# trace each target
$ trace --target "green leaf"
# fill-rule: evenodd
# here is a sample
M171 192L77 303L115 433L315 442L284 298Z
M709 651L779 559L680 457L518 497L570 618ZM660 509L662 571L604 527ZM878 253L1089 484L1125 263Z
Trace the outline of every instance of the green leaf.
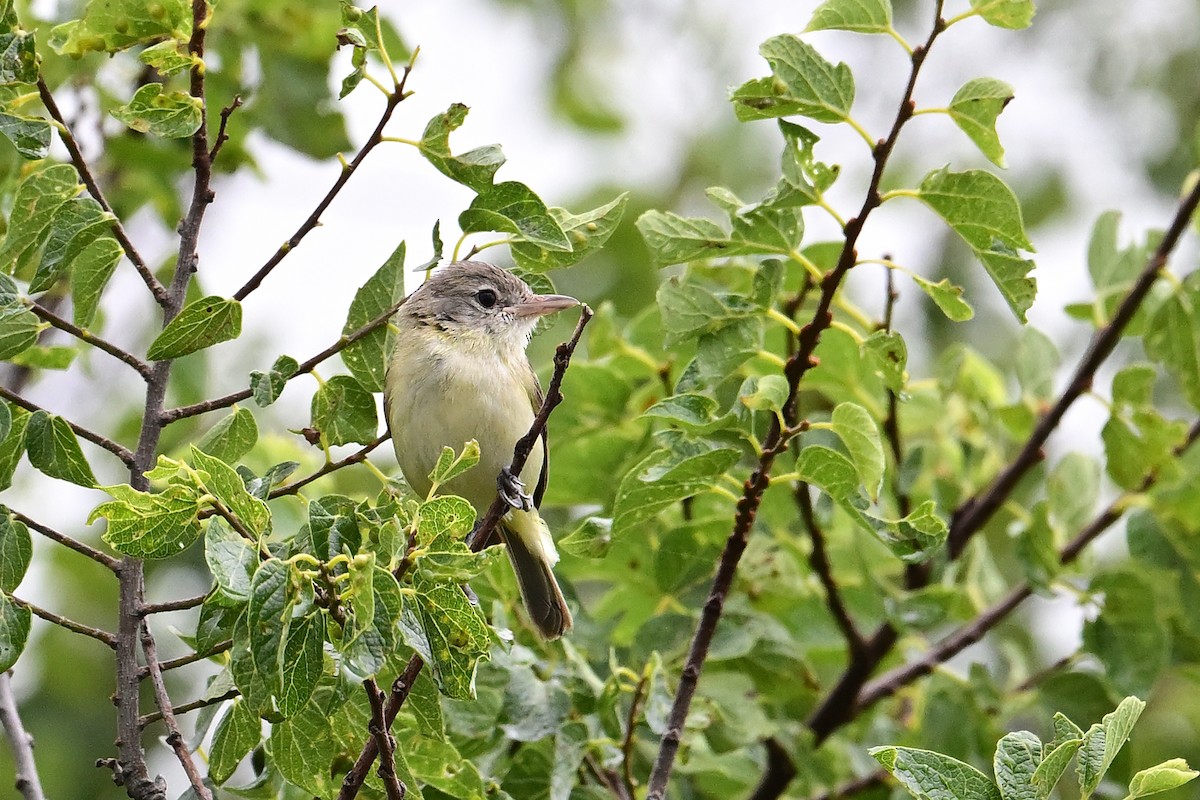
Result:
M883 477L885 465L883 448L876 422L865 409L857 404L846 402L835 407L831 419L832 427L849 452L860 481L873 501L877 500Z
M60 55L79 57L89 52L105 52L114 53L132 46L171 38L187 41L191 32L191 4L185 0L158 0L148 3L137 0L90 0L82 18L59 25L51 30L49 44Z
M51 288L63 274L70 270L75 259L84 249L112 224L114 217L103 209L97 201L87 197L76 197L61 207L55 216L42 254L27 291L32 294Z
M227 463L235 463L253 448L258 439L258 428L254 416L249 410L234 406L234 410L208 430L196 444L197 448L207 454Z
M467 106L456 102L444 113L434 117L427 125L420 143L420 152L433 166L448 177L480 193L492 186L495 173L506 160L497 144L478 148L457 156L452 155L449 145L449 134L462 125L469 110Z
M1015 355L1015 367L1018 379L1025 393L1038 400L1045 401L1053 397L1054 379L1061 361L1057 348L1048 336L1034 328L1028 327L1022 331Z
M1014 96L1012 86L1002 81L991 78L978 78L967 82L956 92L948 108L948 112L952 119L971 139L988 159L999 167L1005 167L1004 152L995 128L997 118Z
M354 629L359 630L359 634L343 646L348 666L357 674L364 677L375 675L384 667L395 652L399 641L398 623L401 618L404 603L399 585L389 570L376 566L372 573L372 583L373 595L371 604L373 615L368 625L363 624L364 620L358 618L354 619ZM366 604L357 603L356 615Z
M1071 760L1079 749L1082 743L1082 738L1068 738L1057 744L1051 743L1053 748L1038 765L1033 774L1031 780L1037 790L1037 800L1047 800L1058 782L1067 769Z
M1001 795L1004 800L1038 800L1038 793L1033 781L1033 776L1043 757L1043 744L1037 736L1027 731L1020 731L1007 734L998 742L993 761L994 771Z
M862 33L887 33L892 27L892 9L890 0L827 0L815 10L805 31L831 30L843 30Z
M666 397L643 412L643 416L665 419L691 428L705 428L718 420L717 413L719 406L718 402L709 396L695 393L683 393Z
M169 76L191 68L195 64L203 65L202 59L194 58L188 51L188 41L184 39L169 39L157 43L143 49L138 56L139 61L154 68L160 75Z
M459 214L459 225L464 233L496 231L514 234L522 240L548 250L568 252L572 250L570 241L557 220L551 215L542 200L529 187L522 183L511 181L489 186L480 191L467 210Z
M13 423L13 412L7 401L0 400L0 440L6 439L12 431Z
M598 559L604 557L608 552L612 543L613 519L594 516L588 516L569 534L558 541L558 548L576 557Z
M1105 290L1126 286L1137 277L1147 259L1141 247L1130 247L1123 250L1118 249L1118 232L1121 215L1118 211L1107 211L1100 215L1093 226L1088 249L1088 269L1094 286L1100 295L1108 294Z
M242 309L238 301L217 296L209 296L188 304L164 329L154 340L147 353L148 358L153 361L174 359L238 337L241 333Z
M283 660L283 643L287 639L292 620L291 616L294 599L291 595L290 578L291 569L288 564L274 557L262 562L253 577L245 617L249 635L250 662L270 693L278 697L282 686L284 668L287 664Z
M859 483L859 478L853 462L841 453L824 446L815 444L803 447L797 460L797 469L801 480L819 488L836 500L845 501L856 496Z
M81 449L76 435L64 418L51 415L44 411L38 411L32 415L25 432L25 446L31 464L44 474L90 488L96 485L96 479Z
M814 148L821 138L805 127L785 120L780 120L778 124L785 141L781 162L782 181L769 199L770 204L778 206L789 205L802 206L820 202L823 193L833 185L841 169L836 165L829 165L815 161Z
M418 544L423 546L444 535L453 538L461 539L471 530L476 518L476 511L465 499L456 496L447 495L432 498L420 505L417 521L417 536Z
M242 759L258 744L261 738L261 721L241 698L237 698L232 703L228 710L216 727L209 753L209 777L220 785L229 779Z
M7 138L22 157L32 160L43 159L48 155L52 131L51 126L45 119L24 117L8 113L0 113L0 133Z
M381 18L376 7L364 10L353 5L345 0L341 0L341 21L346 27L338 34L347 36L355 47L360 47L377 54L385 52L392 61L403 61L409 59L411 54L395 29L386 17Z
M36 264L38 253L50 234L52 222L62 206L78 195L83 188L79 183L75 169L71 165L59 164L37 171L25 179L17 189L8 223L8 230L0 249L0 272L28 276Z
M943 279L936 284L921 277L913 274L913 280L934 302L947 318L955 322L969 321L974 315L974 309L962 298L963 288L950 283L949 279Z
M367 444L375 439L378 426L378 417L374 396L351 375L337 375L325 382L313 396L311 406L311 426L320 431L326 443L331 446L353 443Z
M1170 790L1183 786L1196 778L1200 773L1190 768L1186 760L1178 757L1137 772L1131 780L1126 800L1132 800Z
M759 51L771 67L773 76L749 81L734 91L732 97L738 118L744 121L800 114L822 122L836 123L848 119L855 92L854 81L849 67L843 63L836 66L827 61L813 48L794 35L786 34L769 39L760 46Z
M29 607L19 606L6 594L0 594L0 671L6 671L14 665L24 649L30 629L31 613Z
M409 626L402 628L410 646L428 654L434 678L441 692L451 698L465 700L475 698L475 670L479 661L488 659L488 627L479 609L470 603L458 585L434 583L422 574L417 572L413 579L414 601L419 619L422 641L412 641Z
M157 494L139 492L126 485L101 487L115 499L97 506L86 520L89 525L102 516L107 520L107 529L102 538L108 544L123 554L139 558L166 558L180 552L201 536L197 498L190 488L174 485Z
M0 85L37 83L40 73L40 63L36 50L34 34L21 28L14 7L6 2L3 23L3 33L0 33Z
M21 305L8 305L0 307L0 359L8 360L28 349L37 341L41 323L33 313Z
M790 393L789 381L782 375L770 374L765 376L747 378L739 392L739 401L749 409L758 411L763 410L769 411L780 415Z
M702 218L685 218L670 212L651 210L644 213L637 221L636 225L657 264L663 266L701 259L736 254L724 252L731 249L728 236L720 226L710 220Z
M571 246L570 252L546 248L519 238L510 243L510 252L516 265L525 270L539 273L570 266L603 247L615 231L627 205L628 195L626 191L610 202L589 211L576 215L557 207L549 207L548 212L566 235Z
M79 352L79 348L74 346L58 345L49 346L35 345L12 357L9 361L15 365L32 369L43 370L64 370L70 368Z
M108 237L100 237L88 243L73 260L71 286L74 324L85 329L91 325L95 317L101 295L123 254L122 248L115 239Z
M191 450L192 461L200 472L205 490L212 495L239 520L251 535L262 537L268 534L271 528L271 512L264 501L250 495L240 475L230 466L223 461L207 454L193 446Z
M0 490L10 488L13 475L21 457L25 452L25 433L28 422L32 415L23 409L17 408L10 409L7 403L3 402L6 414L11 420L11 426L7 434L0 443Z
M308 507L309 531L314 553L320 559L327 560L347 551L352 555L358 551L362 541L362 533L359 527L356 503L349 498L339 495L328 495L311 501Z
M434 683L427 673L421 672L410 689L405 708L413 714L418 724L418 728L421 733L437 739L444 739L446 735L446 724L442 710L440 696Z
M282 652L282 688L279 697L279 711L285 717L292 717L301 710L312 695L323 673L323 647L325 639L325 616L321 613L313 613L298 620L292 620Z
M690 281L684 282L674 277L659 286L656 299L663 316L664 344L669 348L704 333L715 332L737 319L762 314L759 309L738 296L716 294L700 283Z
M1161 303L1151 318L1143 341L1147 356L1166 367L1183 390L1184 395L1193 408L1200 408L1200 300L1200 292L1189 291L1197 282L1189 281L1182 290L1173 294Z
M1103 608L1099 615L1085 623L1083 630L1083 650L1094 654L1105 668L1106 677L1117 690L1129 692L1149 692L1168 661L1172 638L1159 619L1158 600L1152 578L1130 571L1101 573L1092 580L1089 590L1103 598ZM1135 530L1142 520L1135 521L1131 518L1131 525Z
M1010 29L1022 29L1027 27L1031 24L1035 11L1033 0L971 0L971 6L984 20L993 26Z
M406 251L405 243L401 242L380 268L359 288L350 306L346 322L343 328L343 335L348 335L360 329L393 307L404 297L403 270ZM395 335L391 326L384 324L342 350L342 358L350 372L370 392L383 392L386 369L391 355Z
M249 599L252 579L259 562L259 551L218 516L214 516L209 519L204 545L206 562L214 578L217 592L226 600L235 603L242 603Z
M265 407L273 403L280 395L285 387L288 380L297 372L299 365L295 359L285 354L277 358L269 372L254 371L250 372L250 385L255 402L261 407Z
M162 84L151 82L140 87L128 103L111 111L112 115L131 129L140 133L167 138L180 138L192 136L200 126L203 116L203 101L187 93L178 91L164 92Z
M0 507L0 592L9 593L15 591L25 575L32 557L32 543L30 533L24 523L14 518L8 509Z
M1100 486L1100 465L1090 457L1077 453L1069 453L1061 459L1051 472L1047 482L1047 495L1051 514L1064 530L1072 532L1078 530L1091 520L1099 498Z
M268 744L273 761L286 781L299 787L309 796L327 798L336 796L340 780L330 776L330 766L338 756L338 743L334 736L331 720L317 704L310 704L303 712L273 726Z
M717 448L695 455L682 457L664 449L655 450L626 473L619 484L613 506L613 539L618 540L626 534L638 530L638 524L654 517L661 511L683 499L709 490L716 476L722 474L738 461L741 452L733 448Z
M937 752L904 747L884 746L869 749L868 753L873 757L913 796L922 800L1002 800L999 789L990 779L970 765Z
M456 455L454 449L448 446L443 448L436 464L429 476L431 483L437 486L444 485L454 478L464 473L477 465L480 460L480 449L477 441L473 439L465 443L461 453Z
M908 379L906 368L908 355L907 346L902 336L894 331L877 330L867 337L862 344L861 349L887 388L896 394L903 391Z
M977 256L1016 316L1023 324L1027 322L1026 313L1036 297L1037 287L1036 279L1028 277L1028 273L1035 268L1034 262L1024 258L1001 245L995 245L992 250L976 251Z
M1082 795L1086 797L1094 792L1116 756L1125 744L1135 723L1145 707L1145 703L1136 697L1126 697L1113 712L1105 715L1100 723L1093 724L1085 734L1078 756L1076 769Z
M503 548L494 546L475 553L459 538L442 534L421 548L413 567L434 582L462 584L474 578L492 565L503 559Z

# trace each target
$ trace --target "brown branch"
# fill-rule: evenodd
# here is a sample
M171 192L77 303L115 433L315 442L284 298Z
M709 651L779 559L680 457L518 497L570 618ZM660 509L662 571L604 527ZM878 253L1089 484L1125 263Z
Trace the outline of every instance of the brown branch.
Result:
M369 728L370 733L380 754L380 762L377 773L384 785L388 800L403 800L406 794L406 787L398 778L395 771L395 739L384 720L383 694L373 679L367 679L364 683L372 712Z
M626 722L626 728L621 747L624 785L630 798L636 794L637 783L633 773L633 757L634 737L636 726L642 703L645 698L648 679L648 673L643 669L643 673L635 688Z
M173 711L176 716L194 711L232 699L239 697L241 693L236 689L231 689L221 695L213 698L202 698L174 707ZM160 721L163 717L161 712L155 711L140 717L138 721L139 729L144 729L155 722Z
M110 226L114 236L159 305L166 309L168 302L167 291L151 270L134 245L97 182L72 133L71 129L57 105L43 76L39 75L38 88L41 101L51 116L58 124L59 135L69 153L72 162L89 192L105 211L114 216Z
M10 508L9 510L13 517L47 538L59 543L81 554L114 572L118 569L119 564L118 560L71 537L61 533L21 513Z
M308 476L282 487L277 487L269 492L268 499L274 499L281 496L296 494L303 487L325 476L345 467L365 461L370 453L379 446L390 439L390 432L385 432L359 450L337 461L329 462Z
M343 167L338 177L310 215L293 234L232 297L240 302L260 286L262 282L285 257L297 247L305 236L319 224L321 216L373 149L382 142L384 130L396 108L408 95L404 89L412 68L411 61L404 69L402 75L388 98L383 112L374 130L351 162Z
M84 329L79 328L72 323L56 314L50 309L36 301L30 300L29 305L31 311L40 318L54 327L110 355L131 367L142 377L148 380L151 373L151 368L149 364L131 353Z
M12 670L0 674L0 722L6 734L12 753L15 769L15 787L25 800L45 800L33 753L34 738L24 728L11 687Z
M195 793L200 800L212 800L212 795L196 767L175 719L173 706L166 689L157 655L155 642L150 632L148 624L143 621L141 628L141 642L146 658L156 703L168 730L166 741L175 753Z
M186 610L199 606L208 596L208 592L197 596L159 603L151 603L143 604L141 611L142 616L147 616L158 613Z
M832 567L826 548L826 539L824 531L816 520L808 483L798 482L794 485L793 494L805 526L809 534L812 546L809 558L810 567L820 580L826 596L826 604L846 643L851 658L857 657L866 646L866 642L850 615L833 574Z
M106 450L118 458L128 467L132 467L135 462L135 455L129 449L106 437L82 426L68 419L64 418L71 429L78 437L90 442ZM44 411L48 414L53 414L3 386L0 386L0 397L32 413Z
M1133 285L1121 301L1108 324L1097 331L1066 388L1051 408L1045 413L1016 456L985 490L976 494L961 504L952 517L948 542L951 559L957 557L963 550L973 535L981 529L1009 496L1025 473L1042 459L1041 448L1058 426L1065 413L1079 396L1090 389L1097 369L1109 356L1155 282L1200 204L1200 181L1180 203L1169 228Z
M808 800L843 800L883 784L887 781L888 774L881 769L865 776L852 780L829 791L808 798Z
M768 758L762 777L748 800L775 800L783 794L798 771L794 762L780 742L774 736L762 741Z
M9 594L9 599L15 604L21 607L27 608L35 615L46 621L72 632L83 635L101 642L112 649L117 649L118 637L107 631L80 623L42 608L30 602Z
M647 800L663 800L680 744L688 711L729 591L764 493L770 482L770 473L776 457L787 449L789 441L798 431L798 392L801 379L816 363L813 355L823 331L831 324L834 299L844 279L857 261L856 244L868 217L882 202L879 190L885 168L903 127L912 116L915 82L929 50L946 25L941 17L943 0L936 0L933 27L925 43L912 51L910 75L890 133L873 148L874 169L859 213L846 221L843 231L844 243L835 268L823 276L819 284L821 292L810 322L801 329L796 342L797 350L786 362L784 374L788 381L789 393L783 407L782 419L775 417L764 441L758 465L744 485L742 497L738 501L733 527L720 557L709 593L691 642L677 692L649 781Z
M222 109L220 116L220 122L216 139L209 153L209 160L210 164L215 161L220 151L225 143L229 138L226 132L229 119L233 112L242 105L242 99L240 95L235 95L233 99L229 105Z
M310 372L318 365L388 322L405 301L401 299L386 311L350 334L344 335L333 344L300 364L294 374L288 377L288 381ZM163 424L168 425L180 419L229 407L251 397L253 392L248 388L221 397L186 406L179 407L163 411L161 417Z
M164 661L159 662L159 669L164 672L182 667L208 658L231 649L233 643L231 638L217 643L202 651L198 651ZM139 678L146 678L150 672L148 664L139 670Z
M509 468L510 474L519 475L533 447L544 432L550 415L562 400L561 385L572 356L584 329L594 313L585 304L571 338L558 346L554 359L554 370L541 405L527 434L517 441ZM423 659L415 653L408 662L404 671L392 685L384 715L385 728L389 729L400 710L423 666ZM368 738L357 760L344 779L337 800L353 800L361 787L371 766L378 754L378 746L373 738ZM467 543L476 552L484 547L508 505L498 494L488 511L469 536Z

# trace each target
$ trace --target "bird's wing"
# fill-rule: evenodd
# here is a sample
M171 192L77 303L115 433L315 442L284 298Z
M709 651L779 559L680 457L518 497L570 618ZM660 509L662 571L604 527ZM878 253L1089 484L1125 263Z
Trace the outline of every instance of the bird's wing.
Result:
M548 484L548 441L546 432L544 429L539 439L543 456L541 469L535 489L532 496L535 507L539 507ZM528 386L531 404L535 416L540 409L544 399L544 395L539 382L530 365Z

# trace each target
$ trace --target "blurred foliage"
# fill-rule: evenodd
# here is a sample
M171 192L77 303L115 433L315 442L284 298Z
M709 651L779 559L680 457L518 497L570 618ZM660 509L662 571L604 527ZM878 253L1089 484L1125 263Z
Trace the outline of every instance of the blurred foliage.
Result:
M1114 365L1094 382L1105 417L1096 429L1031 468L961 555L945 543L958 517L1016 455L1063 389L1064 341L1023 323L1037 292L1031 238L1072 210L1072 187L1055 165L1015 192L994 173L908 152L887 165L883 203L920 202L946 225L929 224L934 268L878 258L856 265L870 294L838 287L810 368L796 387L783 370L817 313L843 244L807 235L815 217L850 220L825 194L874 166L826 164L814 120L874 141L854 115L870 77L828 60L808 33L775 35L762 44L760 73L731 92L732 111L697 116L675 173L656 189L633 192L612 174L566 209L547 205L531 187L502 177L499 146L460 150L453 132L471 122L454 96L427 125L412 154L471 192L446 255L473 253L501 234L514 269L540 290L555 285L596 307L551 422L551 479L543 511L564 553L558 566L577 624L564 642L544 643L524 624L515 580L497 549L467 550L474 511L457 497L414 497L384 457L376 467L330 465L376 442L381 368L394 333L376 324L400 301L403 269L444 256L436 221L432 247L401 244L361 288L347 311L338 367L271 352L238 396L203 405L219 366L205 349L241 336L242 304L189 285L185 310L163 331L144 324L134 359L176 360L168 397L182 409L165 429L149 493L112 484L88 521L105 520L102 545L81 521L66 533L146 562L152 598L206 594L200 608L153 620L164 654L217 651L198 666L169 671L167 686L177 703L238 693L189 716L189 738L223 797L332 797L369 736L364 677L389 687L414 652L428 663L396 720L397 770L413 798L601 798L628 782L641 798L735 507L770 435L793 413L804 425L777 460L691 708L670 792L676 798L746 796L764 775L766 742L800 766L785 796L816 796L885 766L897 780L860 796L1031 797L1135 797L1176 788L1195 774L1173 756L1200 760L1197 510L1194 420L1200 401L1200 282L1183 267L1162 275L1132 319ZM76 336L48 341L37 305L101 336L110 324L98 303L115 271L129 269L111 223L148 208L167 232L187 213L193 134L202 120L228 134L214 165L219 175L256 170L254 140L267 138L317 160L354 150L338 100L352 92L398 92L419 59L404 40L404 10L381 15L345 4L222 0L207 21L206 103L191 96L190 3L94 0L53 10L3 2L0 85L0 348L13 387L65 368L86 384L119 367ZM16 600L33 552L29 527L9 511L0 516L0 657L38 679L21 703L49 797L123 795L92 762L112 753L111 660L102 645L35 621ZM506 0L501 9L535 15L548 47L545 105L590 137L627 132L630 113L604 80L625 8L599 0ZM105 484L112 470L68 422L79 409L26 410L14 397L0 404L0 476L8 503L37 519L27 487ZM1146 178L1173 196L1196 160L1195 43L1170 42L1162 58L1122 67L1095 31L1096 96L1120 110L1136 86L1174 109L1165 145L1146 155ZM831 584L858 634L895 636L871 674L879 680L971 625L1015 587L1072 607L1073 614L1023 610L989 631L970 661L892 686L818 731L812 719L861 656L836 611ZM1074 338L1109 325L1161 235L1121 238L1118 213L1104 214L1087 240L1088 298L1067 306ZM53 545L37 547L33 570L53 587L54 609L86 624L113 629L116 583L97 565ZM874 34L873 47L907 46L898 31L927 30L931 3L828 0L808 28ZM957 93L936 121L1002 165L996 120L1019 85L978 77ZM1028 0L949 2L947 38L986 22L1045 46ZM38 93L39 78L61 106L113 208L105 211L50 144L60 127ZM288 432L271 407L294 377L322 367L306 428ZM1070 543L1115 501L1128 554L1071 553ZM111 439L136 443L144 398L131 396ZM466 443L450 442L437 484L474 460ZM145 739L156 770L168 762L152 725ZM530 349L539 367L565 323ZM912 314L893 320L893 287ZM361 796L384 796L373 770ZM1041 16L1074 7L1047 1Z

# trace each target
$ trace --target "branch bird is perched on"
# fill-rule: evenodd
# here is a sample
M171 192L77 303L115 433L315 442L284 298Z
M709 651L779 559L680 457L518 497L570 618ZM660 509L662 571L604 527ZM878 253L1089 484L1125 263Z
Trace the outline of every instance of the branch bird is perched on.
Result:
M517 276L487 263L462 260L436 271L401 307L396 318L398 333L386 376L384 403L397 459L407 482L419 494L427 494L432 486L428 477L445 445L458 449L473 438L479 443L481 460L478 466L449 481L444 489L467 500L482 517L499 490L512 507L497 528L507 549L529 616L543 637L554 640L572 627L572 617L551 569L558 557L548 529L537 510L546 487L548 462L545 436L530 454L521 474L536 481L532 497L524 493L521 476L511 475L507 468L516 442L529 431L543 394L524 351L539 317L580 304L575 298L559 295L537 295Z

